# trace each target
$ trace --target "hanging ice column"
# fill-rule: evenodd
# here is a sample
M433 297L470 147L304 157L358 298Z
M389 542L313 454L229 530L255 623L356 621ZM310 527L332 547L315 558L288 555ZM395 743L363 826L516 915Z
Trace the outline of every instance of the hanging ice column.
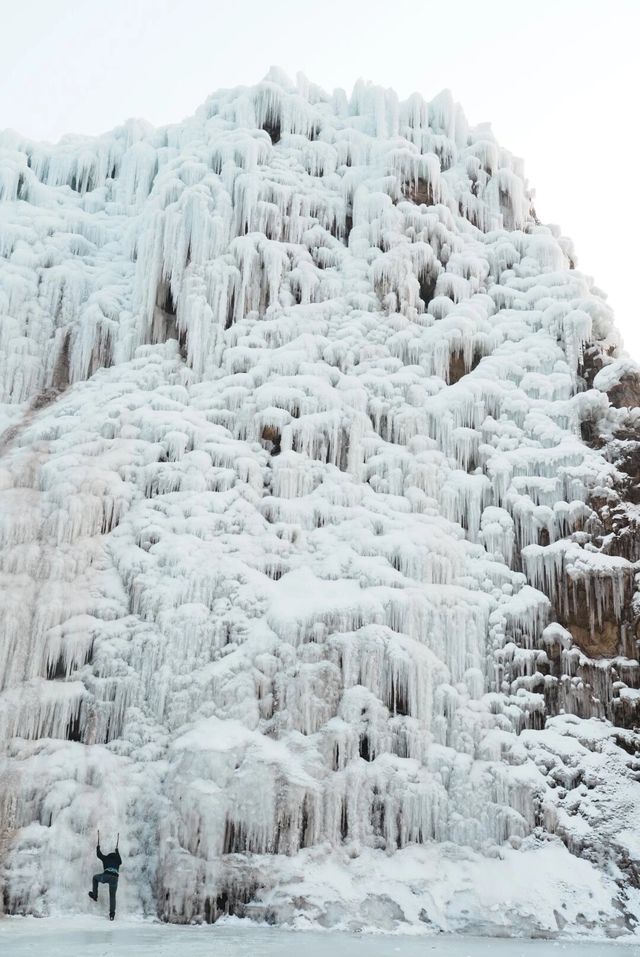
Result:
M157 130L132 122L103 137L44 146L2 133L0 199L0 569L0 879L7 912L47 914L81 907L97 826L108 837L120 831L125 861L121 909L177 921L214 920L226 912L352 926L432 923L440 928L491 929L516 918L526 933L557 932L555 911L614 930L621 908L632 922L633 900L615 901L627 851L620 833L637 834L632 800L616 807L617 837L607 832L606 802L612 774L635 796L626 731L582 720L596 714L633 726L637 710L633 553L617 554L612 526L626 515L621 443L634 413L609 403L610 373L619 345L609 309L576 265L569 241L535 220L519 161L498 146L487 126L471 129L449 95L400 103L393 92L358 83L351 99L274 72L258 86L213 94L189 121ZM514 891L512 916L493 910L485 897L489 867L536 875L549 900ZM433 848L447 881L432 894ZM576 796L575 781L589 774L589 793ZM567 889L574 882L585 889L577 906ZM606 649L593 640L599 628L607 631ZM586 595L588 623L575 614Z

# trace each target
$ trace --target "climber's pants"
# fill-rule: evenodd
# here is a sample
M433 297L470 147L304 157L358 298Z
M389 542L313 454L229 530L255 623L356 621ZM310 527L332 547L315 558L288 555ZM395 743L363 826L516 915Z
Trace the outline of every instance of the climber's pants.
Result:
M93 876L93 894L97 899L98 893L98 884L104 883L109 885L109 893L110 913L115 915L116 903L116 894L118 883L118 875L112 873L105 872Z

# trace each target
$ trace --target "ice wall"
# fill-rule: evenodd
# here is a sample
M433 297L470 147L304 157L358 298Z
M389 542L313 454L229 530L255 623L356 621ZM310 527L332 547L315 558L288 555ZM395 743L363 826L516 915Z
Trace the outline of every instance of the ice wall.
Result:
M551 861L545 874L559 907L528 915L526 895L514 907L529 930L557 932L570 922L618 933L634 928L638 906L637 736L640 689L637 658L638 486L638 369L622 353L610 310L557 229L538 223L519 161L498 145L487 125L472 129L447 93L430 102L359 83L350 98L273 72L258 86L216 93L185 123L156 130L134 121L95 140L69 137L54 147L0 134L0 577L0 857L5 911L43 914L83 907L97 826L108 841L119 830L125 856L122 908L184 922L235 913L336 924L348 880L363 923L410 921L467 929L479 926L463 861ZM450 863L452 889L446 907L418 877L397 878L393 904L374 905L385 862L424 847ZM556 856L539 857L547 845L585 859L598 904L574 908Z

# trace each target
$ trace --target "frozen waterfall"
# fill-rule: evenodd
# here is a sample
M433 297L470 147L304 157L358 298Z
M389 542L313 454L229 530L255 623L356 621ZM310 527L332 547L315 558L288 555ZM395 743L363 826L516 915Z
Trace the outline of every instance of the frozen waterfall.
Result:
M496 933L517 919L530 933L558 933L566 927L628 934L640 919L640 738L638 643L640 546L640 373L623 352L610 309L558 229L538 223L520 161L498 145L488 125L472 128L448 93L429 102L358 82L351 97L273 72L256 86L215 93L183 124L156 129L134 120L99 138L67 137L55 146L33 143L10 131L0 134L0 876L6 913L61 914L84 908L97 826L105 844L120 831L122 910L182 922L236 914L301 925L415 926Z

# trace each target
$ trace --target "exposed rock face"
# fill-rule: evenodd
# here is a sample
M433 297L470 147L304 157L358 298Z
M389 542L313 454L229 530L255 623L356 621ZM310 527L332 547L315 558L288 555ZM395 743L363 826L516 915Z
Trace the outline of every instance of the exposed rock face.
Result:
M612 405L616 408L630 408L632 409L640 407L640 374L636 373L622 376L617 384L612 387L608 392L609 399Z
M6 911L39 914L78 907L92 862L93 832L119 833L126 856L122 909L182 922L232 913L334 926L422 926L488 932L633 931L640 916L638 869L640 782L639 568L640 476L638 369L621 351L610 309L579 269L569 241L536 219L519 161L498 146L487 126L471 129L448 95L399 103L393 92L358 84L351 99L273 74L257 87L214 94L190 121L156 131L133 121L103 137L44 147L3 133L0 169L0 542L0 869Z

